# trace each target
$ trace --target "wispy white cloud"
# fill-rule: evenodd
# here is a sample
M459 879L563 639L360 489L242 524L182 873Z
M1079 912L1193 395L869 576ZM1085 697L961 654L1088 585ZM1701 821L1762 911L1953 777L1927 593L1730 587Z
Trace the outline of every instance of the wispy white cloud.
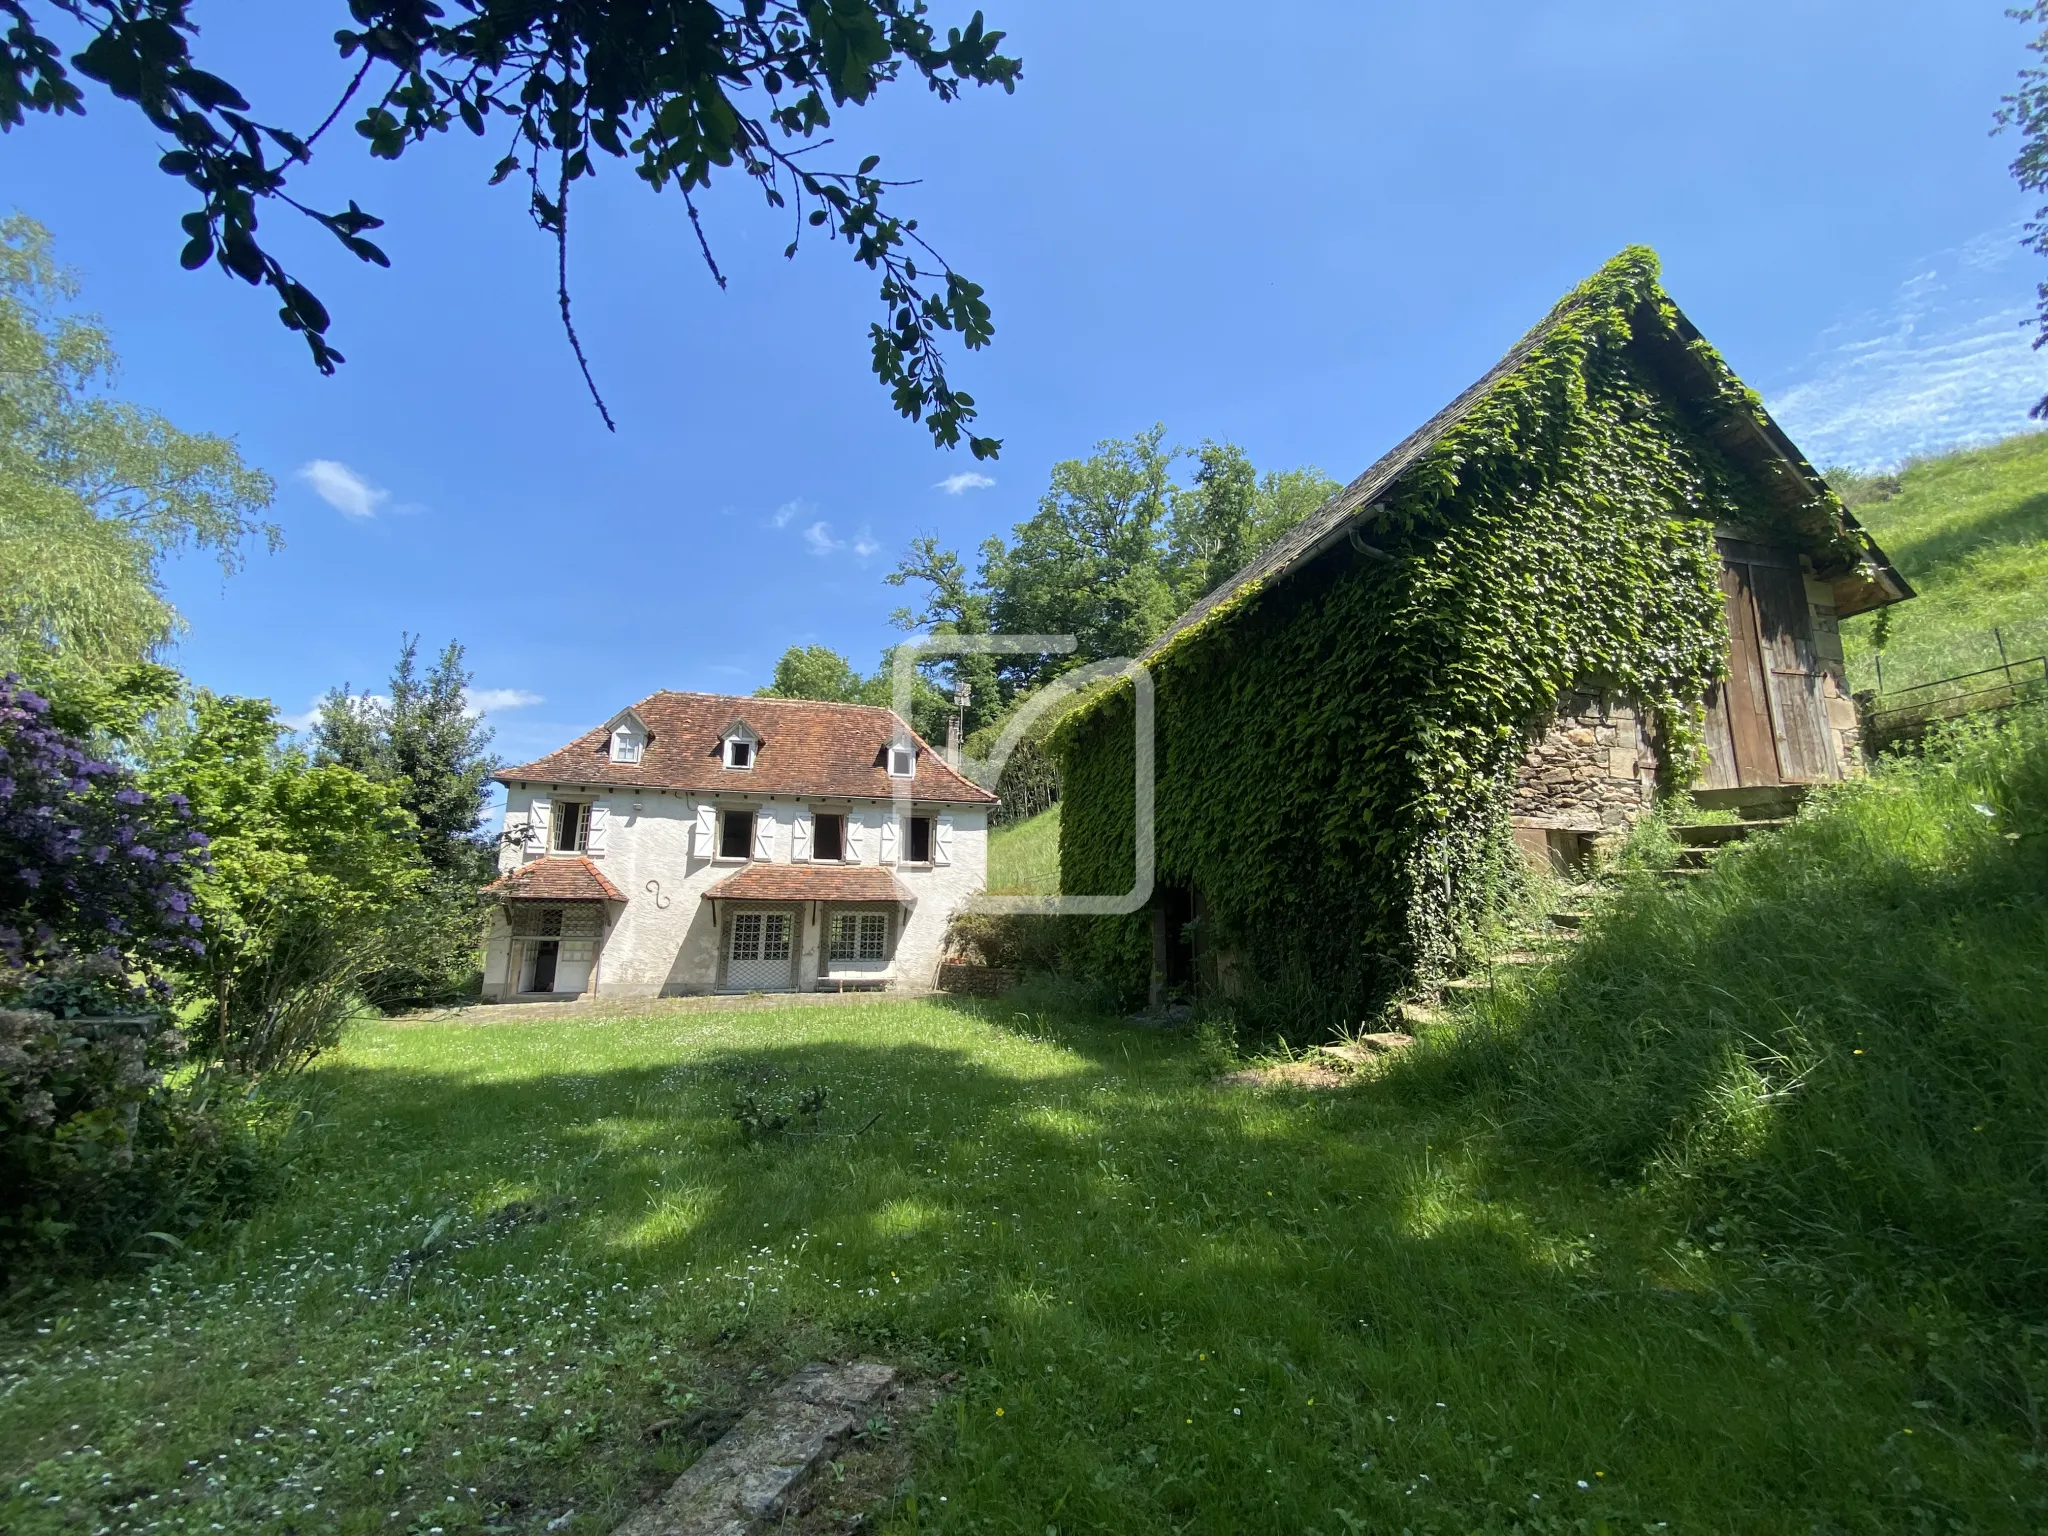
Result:
M464 702L468 713L478 715L538 705L545 702L544 697L536 692L518 688L465 689Z
M779 529L787 526L798 516L810 508L800 499L794 499L780 505L769 519L769 526Z
M803 537L810 552L816 557L828 557L844 551L850 552L859 560L866 561L881 551L882 546L873 536L870 528L864 525L852 539L835 536L831 522L820 520L812 523L803 530Z
M964 471L949 476L933 486L949 495L958 496L971 489L992 488L997 482L991 477L974 471Z
M2031 349L2033 274L2025 269L2016 227L1993 231L1923 260L1884 305L1843 320L1823 332L1799 379L1769 400L1771 410L1815 464L1871 469L1894 467L1906 458L2005 437L2028 427L2027 411L2048 389L2048 353Z
M389 491L374 486L362 476L345 464L332 459L314 459L301 466L297 473L324 501L348 517L359 519L371 519L389 498Z

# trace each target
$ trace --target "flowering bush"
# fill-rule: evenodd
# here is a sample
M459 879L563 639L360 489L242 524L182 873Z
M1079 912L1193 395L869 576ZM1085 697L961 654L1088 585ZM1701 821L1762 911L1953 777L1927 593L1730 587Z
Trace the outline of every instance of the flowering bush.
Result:
M34 969L69 956L100 953L123 958L161 993L160 969L200 953L199 918L192 909L190 880L204 863L207 838L193 826L183 797L145 794L122 768L95 758L82 743L50 724L48 702L10 677L0 680L0 961L10 970Z
M165 1022L166 968L201 954L190 882L205 866L205 844L181 798L143 793L123 769L95 758L80 741L50 724L48 702L9 679L0 680L0 1267L12 1271L29 1252L119 1252L139 1230L189 1227L240 1154L240 1142L211 1104L216 1084L173 1092L164 1075L184 1054L184 1038Z

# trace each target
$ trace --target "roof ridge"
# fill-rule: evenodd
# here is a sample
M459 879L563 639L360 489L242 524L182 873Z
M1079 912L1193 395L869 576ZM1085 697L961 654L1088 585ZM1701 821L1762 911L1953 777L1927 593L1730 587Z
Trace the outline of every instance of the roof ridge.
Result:
M690 690L659 689L647 698L668 697L726 700L738 703L764 703L776 705L798 704L815 707L873 711L895 715L893 706L868 704L852 701L823 700L767 694L731 695Z

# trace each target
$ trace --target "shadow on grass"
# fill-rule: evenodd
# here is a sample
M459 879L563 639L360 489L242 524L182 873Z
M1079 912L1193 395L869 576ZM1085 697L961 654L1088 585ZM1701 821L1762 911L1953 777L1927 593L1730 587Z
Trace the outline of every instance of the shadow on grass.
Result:
M704 1355L727 1351L784 1368L806 1351L868 1352L969 1376L929 1430L927 1465L959 1520L982 1509L1003 1529L1340 1529L1332 1512L1412 1521L1412 1485L1464 1522L1506 1521L1565 1491L1585 1466L1628 1466L1630 1487L1604 1486L1585 1507L1601 1518L1849 1513L1868 1504L1850 1485L1877 1470L1837 1438L1898 1411L1891 1392L1800 1420L1790 1406L1808 1387L1784 1362L1831 1351L1717 1295L1674 1284L1652 1241L1613 1231L1618 1212L1479 1155L1458 1116L1395 1111L1375 1089L1335 1095L1222 1091L1193 1079L1184 1043L1110 1028L992 1018L999 1010L973 1004L945 1010L970 1037L955 1045L844 1039L844 1018L765 1015L760 1046L722 1044L653 1064L517 1074L335 1065L322 1077L480 1211L512 1195L573 1197L575 1220L450 1260L479 1279L565 1244L633 1289L669 1286L659 1328ZM830 1095L820 1134L749 1143L727 1115L736 1090L779 1102L817 1084ZM1824 1462L1844 1469L1817 1484L1805 1471Z

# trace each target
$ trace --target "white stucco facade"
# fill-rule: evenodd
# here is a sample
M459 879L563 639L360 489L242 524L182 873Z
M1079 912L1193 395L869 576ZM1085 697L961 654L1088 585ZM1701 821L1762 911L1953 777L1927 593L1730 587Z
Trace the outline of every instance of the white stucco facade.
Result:
M604 901L588 974L580 973L581 940L562 943L558 986L536 990L529 952L544 940L516 933L544 903L504 903L495 911L486 946L484 996L495 999L574 994L631 997L864 985L909 992L933 986L950 921L987 883L987 812L981 806L649 789L515 780L507 784L506 828L526 828L539 802L544 823L568 806L583 806L588 828L581 851L553 851L508 841L499 863L508 874L543 859L587 858L621 899ZM777 866L787 888L799 889L836 869L885 868L911 900L854 902L799 898L754 901L706 900L707 893L737 872ZM885 952L880 958L831 954L832 919L885 918ZM771 961L734 965L732 921L759 913L747 936L784 934L788 955L787 980ZM755 819L748 857L722 857L717 836L727 812L752 813ZM828 862L810 858L812 829L826 816L845 817L844 858ZM929 859L913 863L903 856L913 845L906 825L912 817L929 818Z

